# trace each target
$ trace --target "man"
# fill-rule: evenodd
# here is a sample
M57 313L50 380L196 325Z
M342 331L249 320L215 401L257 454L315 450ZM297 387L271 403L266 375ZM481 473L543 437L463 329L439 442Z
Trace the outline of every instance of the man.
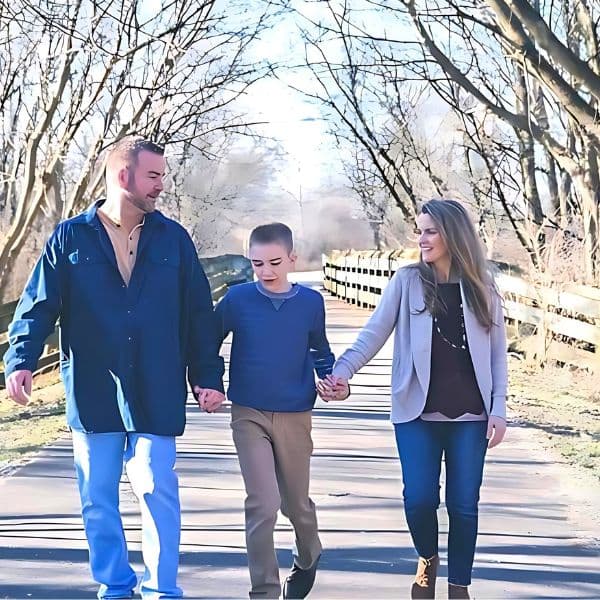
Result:
M131 598L138 580L129 563L119 507L119 482L124 461L129 480L140 503L142 516L142 546L145 569L140 590L145 598L182 596L177 580L180 522L178 483L175 471L175 436L181 435L185 427L186 374L202 409L212 413L223 401L223 360L218 356L219 341L208 282L200 264L191 238L181 226L154 209L156 201L163 188L165 161L162 147L141 138L127 137L116 143L108 155L106 170L106 199L91 206L86 212L59 224L47 243L19 301L9 332L10 347L5 355L7 392L17 402L25 405L31 393L32 377L45 340L60 318L61 338L61 371L66 390L67 418L72 434L74 457L93 578L99 583L98 598Z

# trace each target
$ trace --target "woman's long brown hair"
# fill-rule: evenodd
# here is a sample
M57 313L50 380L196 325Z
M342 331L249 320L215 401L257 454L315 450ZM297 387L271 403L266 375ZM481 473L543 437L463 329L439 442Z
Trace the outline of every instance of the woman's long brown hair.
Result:
M465 208L459 202L452 200L429 200L422 205L421 213L430 215L447 247L451 260L450 274L460 278L467 303L481 325L489 329L493 324L491 301L491 294L497 292L490 272L483 245ZM437 282L434 269L421 259L414 266L418 271L423 284L425 308L433 315L446 311L446 307L438 300L437 289Z

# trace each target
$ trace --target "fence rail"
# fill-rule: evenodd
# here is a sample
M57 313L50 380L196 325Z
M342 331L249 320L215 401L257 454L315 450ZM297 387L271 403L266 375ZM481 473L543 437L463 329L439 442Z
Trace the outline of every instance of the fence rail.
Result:
M529 281L518 269L502 263L496 263L495 281L504 298L505 317L512 347L527 352L539 360L551 359L563 363L600 372L600 289L576 284L536 283ZM387 284L396 270L418 260L415 251L400 250L392 252L364 251L338 251L323 256L324 287L335 296L362 307L374 308Z
M252 280L253 276L252 267L249 260L239 255L223 255L215 257L201 258L200 261L209 281L213 300L218 301L227 291L228 286ZM43 353L38 362L38 367L35 374L49 371L58 367L60 358L58 325L55 330L46 340ZM0 360L8 348L7 330L16 309L17 300L0 306L0 346ZM0 389L5 385L4 373L0 371Z

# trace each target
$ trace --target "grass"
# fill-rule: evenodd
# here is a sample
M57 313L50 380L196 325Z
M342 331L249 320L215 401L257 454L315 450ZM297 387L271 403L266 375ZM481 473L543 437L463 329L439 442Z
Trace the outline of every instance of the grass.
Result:
M57 374L49 374L36 377L33 401L26 406L21 406L10 400L3 394L0 400L0 472L9 466L20 462L43 446L55 440L62 435L67 432L64 413L64 391Z
M515 358L510 359L510 396L508 401L510 418L540 432L545 444L559 452L567 462L585 470L596 478L600 480L600 375L566 367L548 366L541 369Z

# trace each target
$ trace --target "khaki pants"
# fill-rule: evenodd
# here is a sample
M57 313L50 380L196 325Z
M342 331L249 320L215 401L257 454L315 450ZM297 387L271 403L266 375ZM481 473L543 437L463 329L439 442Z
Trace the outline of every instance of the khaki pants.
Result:
M320 555L322 548L319 538L315 506L309 496L310 460L313 447L311 435L311 411L299 412L268 412L232 404L232 431L247 495L245 502L245 522L247 551L251 583L250 597L278 598L281 591L278 565L274 545L274 530L279 508L292 524L295 534L294 558L297 565L304 569L311 567Z

